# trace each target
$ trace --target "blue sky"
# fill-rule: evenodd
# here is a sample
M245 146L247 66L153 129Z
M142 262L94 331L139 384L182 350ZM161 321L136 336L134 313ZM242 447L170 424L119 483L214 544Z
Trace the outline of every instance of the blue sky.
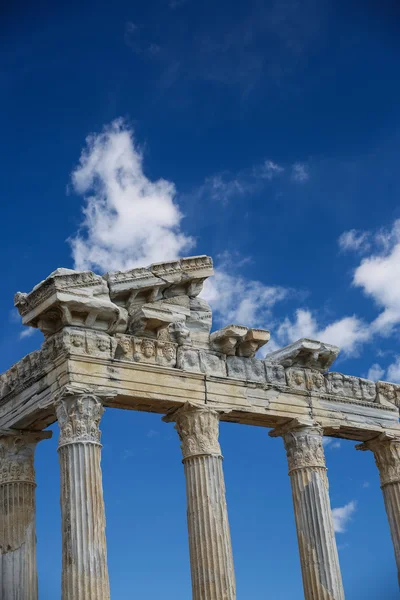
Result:
M271 329L270 350L307 334L342 346L336 369L352 374L399 381L400 263L399 156L400 152L399 7L393 2L345 2L329 0L236 1L150 0L146 3L121 1L91 3L70 1L65 7L43 1L34 5L22 0L2 11L0 99L3 224L0 246L3 254L1 308L0 371L41 344L41 334L24 331L13 309L13 293L28 290L59 266L108 270L188 254L212 254L218 274L205 290L214 310L216 328L231 321ZM132 598L186 600L191 596L185 513L185 491L178 439L172 427L153 415L108 411L103 419L103 463L112 600ZM301 599L302 590L287 465L281 440L270 439L265 430L222 423L221 433L239 598ZM343 441L326 445L332 503L338 530L337 536L346 594L348 600L398 597L397 578L390 537L373 456L355 451L353 443ZM60 595L59 481L56 432L53 440L37 447L38 552L41 599L52 600Z

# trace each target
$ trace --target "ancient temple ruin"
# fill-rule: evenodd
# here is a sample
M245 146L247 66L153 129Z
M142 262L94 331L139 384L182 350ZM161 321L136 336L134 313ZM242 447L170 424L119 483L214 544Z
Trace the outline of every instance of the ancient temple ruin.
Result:
M289 466L304 588L305 600L342 600L344 593L332 520L322 436L333 436L359 441L358 449L372 451L375 455L399 571L400 567L400 386L385 382L374 382L329 370L340 351L336 346L304 338L261 359L257 351L269 341L269 331L233 324L211 333L212 311L200 295L204 281L213 274L212 260L205 255L104 275L59 268L27 294L17 293L14 300L25 325L41 329L45 338L41 348L19 361L0 377L0 600L37 600L34 451L37 443L52 435L44 429L58 420L62 525L62 600L106 600L110 599L101 468L100 422L104 410L113 408L160 413L165 421L174 422L180 439L186 480L193 600L236 600L235 577L218 432L219 420L271 428L270 435L283 438Z

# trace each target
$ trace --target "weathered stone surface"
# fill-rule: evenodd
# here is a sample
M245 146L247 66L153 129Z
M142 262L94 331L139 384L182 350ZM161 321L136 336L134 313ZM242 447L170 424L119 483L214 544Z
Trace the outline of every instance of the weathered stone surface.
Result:
M183 346L179 346L177 353L177 367L180 369L191 372L196 372L200 373L201 371L199 350L189 347Z
M400 438L392 437L382 433L381 435L370 441L356 447L360 450L369 450L374 453L375 459L379 472L384 501L389 523L398 572L399 585L400 583Z
M294 421L269 433L274 437L282 435L287 454L291 482L303 580L305 600L344 600L344 594L329 497L324 452L322 444L323 430L315 425Z
M388 382L378 381L376 384L376 388L377 396L376 400L379 404L388 405L394 404L396 406L400 409L400 385L393 384Z
M226 501L225 486L222 465L222 456L218 440L219 428L219 412L206 408L187 404L164 418L167 422L174 421L180 438L186 479L187 501L187 511L192 581L193 600L236 600L236 589L231 541Z
M211 346L216 350L229 356L235 356L239 343L245 338L249 328L238 325L228 325L221 329L213 332L210 337Z
M337 357L339 353L339 348L335 346L318 341L303 338L291 344L267 355L265 359L269 362L274 362L280 364L285 367L302 367L320 370L324 370L328 369Z
M266 330L256 329L249 329L243 340L239 344L237 350L237 354L244 357L253 358L258 350L266 344L267 344L270 338L270 332Z
M15 296L15 305L18 309L25 325L39 328L45 336L51 335L67 325L109 332L123 331L126 327L127 319L126 311L111 302L107 285L103 278L89 271L85 272L78 272L67 269L57 269L45 280L41 282L28 294L18 292Z
M62 549L62 600L110 600L110 594L105 533L105 517L100 460L101 449L99 424L104 410L98 398L90 394L62 396L57 405L57 415L60 429L59 448L61 479Z
M267 382L275 385L282 386L286 386L286 373L284 368L282 365L265 363Z
M23 433L4 436L0 436L0 599L5 600L38 600L38 585L36 561L35 488L34 452L38 442L51 437L51 432Z
M200 363L201 371L206 374L218 377L226 377L226 356L220 353L202 350L201 349L199 353L200 357Z

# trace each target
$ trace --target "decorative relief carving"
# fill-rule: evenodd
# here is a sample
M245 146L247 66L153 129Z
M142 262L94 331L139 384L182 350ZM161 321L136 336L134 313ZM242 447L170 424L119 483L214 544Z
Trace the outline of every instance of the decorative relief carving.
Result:
M304 369L292 368L288 368L290 369L286 369L286 377L288 386L296 390L306 390L306 377Z
M267 382L275 385L282 386L286 386L286 376L285 369L282 365L276 364L271 364L265 363L266 368Z
M309 391L320 393L326 393L325 379L323 375L320 371L306 370L305 372L306 382L306 386Z
M195 349L191 347L179 346L177 353L177 367L182 370L196 372L201 373L200 360L199 350Z
M65 396L60 399L56 406L56 412L60 429L59 448L67 444L81 442L100 443L101 433L99 428L99 424L104 411L102 404L95 395L87 394L82 394L75 396Z
M289 472L302 468L325 468L325 458L322 443L323 432L319 427L298 427L282 434L284 441L288 459L289 468Z
M1 436L0 439L0 484L19 483L30 483L35 484L34 456L35 448L38 442L44 439L48 439L52 436L51 432L39 432L37 433L25 433Z
M343 374L334 372L326 374L326 378L327 388L328 392L334 395L340 395L345 396L344 379Z
M201 370L204 374L211 375L219 377L226 377L226 359L225 355L215 352L208 352L201 349L199 353L200 357L200 366Z
M371 381L364 379L360 379L359 382L360 382L362 397L365 400L369 402L374 402L376 399L376 384L372 381Z
M390 403L395 405L400 408L400 385L397 385L386 382L378 381L376 384L377 398L377 402L383 404Z
M241 357L233 356L228 356L226 361L227 369L227 376L245 381L247 378L246 367L245 362L246 364L247 359Z
M171 414L166 416L163 420L167 422L176 422L175 427L182 443L181 447L184 459L200 455L214 455L221 456L221 449L218 441L219 431L219 415L217 411L207 408L201 407L197 407L188 403Z
M370 450L374 453L376 464L379 470L381 485L382 487L389 484L396 483L400 483L400 438L389 438L384 435L355 447L361 451Z

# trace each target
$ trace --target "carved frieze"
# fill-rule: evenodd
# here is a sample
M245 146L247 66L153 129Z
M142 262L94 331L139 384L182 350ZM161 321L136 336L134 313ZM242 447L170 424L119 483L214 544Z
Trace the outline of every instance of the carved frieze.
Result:
M376 384L377 398L377 402L381 404L386 404L388 403L393 404L400 408L400 385L393 384L388 382L378 381Z
M323 375L320 371L314 370L305 370L306 383L306 387L310 392L321 393L326 393L326 388L325 379Z
M285 369L282 365L278 364L269 363L265 362L267 382L274 385L282 386L286 386L286 376Z
M287 385L291 388L298 390L307 390L306 377L306 373L304 369L296 368L287 368L286 371L286 375Z
M200 358L199 350L188 346L179 346L177 353L177 367L185 371L189 371L201 373Z
M372 381L365 379L359 379L360 383L362 398L366 401L371 402L375 402L376 398L376 384Z
M205 374L220 377L226 377L226 356L220 353L202 350L199 351L200 361L200 365L201 371Z
M228 377L229 376L238 379L262 383L266 381L266 374L264 361L253 358L247 358L235 356L231 356L226 359Z

